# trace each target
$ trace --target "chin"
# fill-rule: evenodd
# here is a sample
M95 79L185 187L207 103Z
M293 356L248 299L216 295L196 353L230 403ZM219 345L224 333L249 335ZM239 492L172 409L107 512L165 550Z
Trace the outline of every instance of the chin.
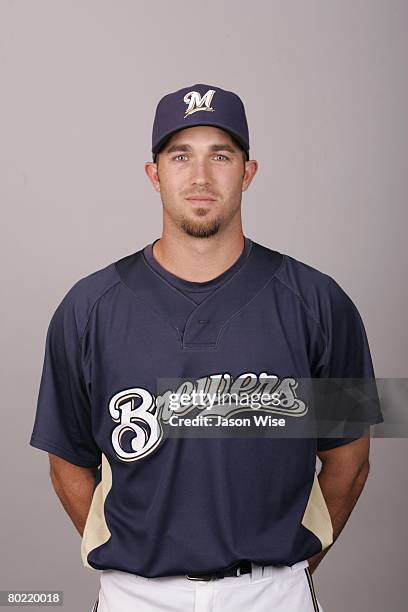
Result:
M190 236L201 238L207 238L216 234L217 234L221 226L221 222L219 220L215 220L204 223L188 219L183 219L180 226L183 231Z

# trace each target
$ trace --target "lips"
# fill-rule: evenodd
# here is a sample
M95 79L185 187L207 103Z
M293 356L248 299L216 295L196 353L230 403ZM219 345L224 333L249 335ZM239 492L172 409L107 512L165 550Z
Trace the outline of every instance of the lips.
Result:
M204 196L191 196L186 198L187 200L196 201L216 201L214 200L216 199L211 196L206 196L202 195Z

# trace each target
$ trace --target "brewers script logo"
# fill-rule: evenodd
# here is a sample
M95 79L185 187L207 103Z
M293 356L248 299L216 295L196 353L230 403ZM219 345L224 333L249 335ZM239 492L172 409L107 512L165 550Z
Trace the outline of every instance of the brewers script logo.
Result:
M155 450L163 438L162 424L174 425L173 421L193 411L199 410L200 418L213 419L224 419L235 414L253 409L258 411L293 417L303 417L308 411L306 404L296 396L295 390L298 384L295 378L289 377L280 379L276 376L263 372L258 375L248 371L233 379L229 373L215 374L191 381L187 380L180 383L176 390L168 389L161 395L154 396L147 389L140 387L126 389L114 394L109 403L109 412L111 417L117 424L112 433L112 445L118 457L124 461L135 461L147 456Z
M200 93L195 91L188 92L184 97L184 102L189 105L185 112L184 118L198 111L209 111L211 112L215 110L211 106L211 102L215 92L215 90L210 89L201 97Z

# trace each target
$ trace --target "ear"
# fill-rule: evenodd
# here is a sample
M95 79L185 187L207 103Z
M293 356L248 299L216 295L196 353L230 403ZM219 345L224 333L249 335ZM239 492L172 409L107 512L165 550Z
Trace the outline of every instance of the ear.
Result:
M146 162L145 165L145 171L154 188L156 192L160 192L160 183L158 173L158 168L157 163L151 162Z
M258 169L258 162L255 160L250 160L245 162L245 171L242 184L242 191L246 191L247 190L255 175Z

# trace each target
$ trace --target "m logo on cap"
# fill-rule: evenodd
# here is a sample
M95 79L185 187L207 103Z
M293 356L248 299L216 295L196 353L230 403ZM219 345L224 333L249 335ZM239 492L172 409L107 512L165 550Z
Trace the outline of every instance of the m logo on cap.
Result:
M215 110L211 107L211 103L215 90L210 89L201 97L200 93L195 91L188 92L184 97L184 102L189 105L185 112L184 118L198 111L213 111Z

